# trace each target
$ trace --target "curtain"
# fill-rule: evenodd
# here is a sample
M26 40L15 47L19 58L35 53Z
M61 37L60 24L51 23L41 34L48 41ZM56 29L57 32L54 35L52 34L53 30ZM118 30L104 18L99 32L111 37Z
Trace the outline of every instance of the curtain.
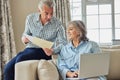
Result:
M15 44L13 31L11 17L9 0L0 0L0 80L3 80L3 70L5 63L11 59L15 54L16 53L16 49Z
M70 16L70 4L69 0L55 0L55 5L56 3L54 10L55 8L54 12L55 10L54 15L61 21L65 28L66 30L67 24L71 19Z

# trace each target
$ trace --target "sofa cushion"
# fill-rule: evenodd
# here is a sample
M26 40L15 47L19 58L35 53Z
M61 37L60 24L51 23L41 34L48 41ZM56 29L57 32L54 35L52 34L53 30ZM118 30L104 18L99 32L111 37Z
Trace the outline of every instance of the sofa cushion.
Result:
M36 80L37 78L37 68L39 60L29 60L27 61L23 61L15 64L15 80Z
M38 73L38 76L39 80L59 80L59 75L57 69L55 65L52 61L53 60L40 60L39 64L38 65L38 71L37 69Z
M57 61L58 55L54 54L56 55L52 55L52 60L55 65L57 65Z

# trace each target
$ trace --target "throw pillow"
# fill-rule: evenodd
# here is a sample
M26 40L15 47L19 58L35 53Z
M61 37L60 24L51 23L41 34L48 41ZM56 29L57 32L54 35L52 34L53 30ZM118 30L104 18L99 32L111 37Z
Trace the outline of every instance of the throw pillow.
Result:
M52 61L53 60L40 60L39 64L38 65L38 71L37 69L38 73L38 76L39 80L59 80L59 75L56 67Z

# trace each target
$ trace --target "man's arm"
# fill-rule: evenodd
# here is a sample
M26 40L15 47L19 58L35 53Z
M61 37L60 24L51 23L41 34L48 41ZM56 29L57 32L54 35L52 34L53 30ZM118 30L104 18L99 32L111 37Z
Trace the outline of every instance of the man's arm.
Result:
M62 24L59 24L58 28L59 27L57 31L58 31L57 34L57 36L54 47L53 48L53 52L55 53L59 53L62 47L67 44L67 42L64 26L63 28Z
M24 44L26 44L30 41L25 37L26 33L28 35L32 34L30 32L29 25L30 27L29 22L29 18L30 20L29 16L27 16L25 24L25 30L24 31L21 39Z

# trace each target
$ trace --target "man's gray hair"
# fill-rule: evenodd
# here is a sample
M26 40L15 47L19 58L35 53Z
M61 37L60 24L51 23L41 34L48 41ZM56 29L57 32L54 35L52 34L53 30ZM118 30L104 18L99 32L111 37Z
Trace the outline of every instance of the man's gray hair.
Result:
M38 3L38 8L41 9L42 9L43 5L46 5L51 8L54 7L55 3L54 0L40 0L39 5Z

